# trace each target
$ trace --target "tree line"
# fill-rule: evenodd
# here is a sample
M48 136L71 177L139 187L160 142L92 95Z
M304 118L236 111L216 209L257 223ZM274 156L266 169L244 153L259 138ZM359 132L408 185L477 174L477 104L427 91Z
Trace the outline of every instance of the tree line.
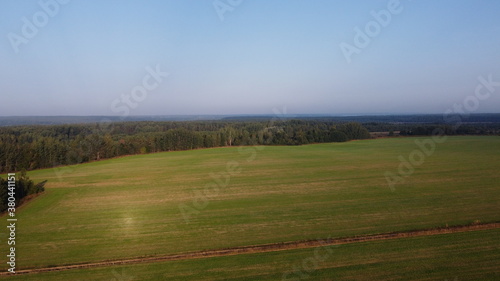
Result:
M438 123L383 123L370 122L361 124L371 132L382 132L399 131L401 136L422 136L431 135L436 129L447 135L500 135L500 123L490 122L492 123L464 123L453 125Z
M0 172L10 172L24 169L29 170L81 163L126 155L205 148L246 145L299 145L313 143L336 142L371 138L368 130L360 124L355 122L340 123L331 121L308 120L258 121L237 121L225 120L219 121L147 122L127 122L63 125L0 127Z
M26 175L26 171L22 170L19 176L16 176L15 183L14 187L9 187L9 183L8 178L6 179L0 177L0 213L6 211L9 207L9 202L8 197L12 194L15 199L15 207L19 206L22 202L22 198L23 199L30 195L34 195L42 192L45 190L44 186L46 181L41 182L36 184Z

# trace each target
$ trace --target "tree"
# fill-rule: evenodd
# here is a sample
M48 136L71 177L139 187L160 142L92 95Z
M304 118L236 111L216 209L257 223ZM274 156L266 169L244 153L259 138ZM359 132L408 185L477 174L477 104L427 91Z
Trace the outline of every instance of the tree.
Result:
M15 181L14 198L17 206L21 205L22 199L29 195L37 194L41 192L44 192L45 188L44 187L47 181L46 180L36 184L28 177L25 168L19 174ZM8 207L9 197L9 192L11 192L9 189L8 181L0 177L0 212L6 211Z
M356 122L348 122L350 123L346 123L339 126L338 129L342 132L347 136L349 140L360 139L369 139L370 135L367 129L365 128L360 124Z

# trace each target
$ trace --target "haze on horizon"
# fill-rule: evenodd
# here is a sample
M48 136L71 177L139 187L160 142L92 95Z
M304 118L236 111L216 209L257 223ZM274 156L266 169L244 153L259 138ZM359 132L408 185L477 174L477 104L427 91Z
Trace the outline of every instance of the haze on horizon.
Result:
M311 1L244 0L162 1L119 1L41 0L13 1L1 0L0 81L0 116L67 115L184 115L273 114L275 109L286 108L286 114L368 114L443 113L470 97L480 83L478 77L500 81L500 2L492 0L468 1L412 1L408 0L344 1L317 0ZM474 113L500 113L500 87L486 99L481 100ZM356 52L346 57L345 45L356 47ZM129 100L134 90L138 99Z

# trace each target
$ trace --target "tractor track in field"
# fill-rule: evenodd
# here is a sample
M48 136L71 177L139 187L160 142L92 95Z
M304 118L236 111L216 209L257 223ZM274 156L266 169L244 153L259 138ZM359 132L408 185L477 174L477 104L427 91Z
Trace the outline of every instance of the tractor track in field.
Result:
M63 265L51 267L18 270L15 274L28 274L82 269L111 266L168 261L216 257L255 253L261 253L286 250L310 248L374 241L392 239L426 236L492 229L500 228L500 222L493 222L491 223L485 223L427 229L398 232L364 235L350 237L321 239L257 245L243 246L223 249L209 250L176 254L159 256L141 257L118 260L113 260L75 264ZM6 272L1 272L0 275L11 275L14 273Z

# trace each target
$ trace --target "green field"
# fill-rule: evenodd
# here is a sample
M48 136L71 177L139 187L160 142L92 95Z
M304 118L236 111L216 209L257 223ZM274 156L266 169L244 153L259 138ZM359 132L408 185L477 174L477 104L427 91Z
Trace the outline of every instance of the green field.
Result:
M482 280L500 280L499 264L500 248L498 241L500 230L493 230L403 239L370 242L333 246L316 251L312 249L294 250L277 252L165 262L127 266L120 266L29 275L18 275L11 280L38 280L42 281L75 280L117 280L121 281L142 280L284 280L336 280L437 280L441 281Z
M447 141L436 146L436 150L408 177L391 192L384 177L386 171L396 172L399 164L398 156L408 157L417 147L414 138L395 138L300 146L280 146L239 149L235 147L132 156L55 169L49 169L30 172L29 176L36 181L48 179L46 193L18 209L17 250L19 269L154 255L160 255L247 245L377 233L500 220L500 137L449 137ZM207 184L214 183L211 173L225 175L219 179L226 183L205 199L197 201L198 210L187 222L178 206L190 206ZM237 266L249 256L215 258L206 264L201 260L175 262L174 269L188 279L193 276L183 273L182 267L215 265L223 268L225 263ZM270 265L268 280L276 273L271 264L281 264L307 254L307 250L255 255L255 263L268 258ZM356 270L370 270L381 275L390 264L375 265L354 263L335 274L356 274ZM426 259L420 276L442 276L440 271L451 273L446 267L435 267L429 272L425 271ZM383 255L384 243L411 243L391 241L364 245ZM132 266L165 274L158 264ZM457 245L468 246L467 236L456 234ZM393 280L408 280L400 277L412 270L402 267ZM259 266L243 263L250 277ZM352 255L360 253L356 245L338 247L352 250ZM228 176L227 170L236 164L239 172ZM333 260L326 274L336 271ZM411 241L428 241L436 238L416 238ZM489 231L486 239L499 232ZM69 275L78 273L65 272L52 274ZM95 269L96 274L111 269ZM7 247L1 247L3 257ZM498 263L492 268L498 272ZM137 269L128 268L137 275ZM444 277L453 281L454 276ZM500 258L498 249L496 259Z

